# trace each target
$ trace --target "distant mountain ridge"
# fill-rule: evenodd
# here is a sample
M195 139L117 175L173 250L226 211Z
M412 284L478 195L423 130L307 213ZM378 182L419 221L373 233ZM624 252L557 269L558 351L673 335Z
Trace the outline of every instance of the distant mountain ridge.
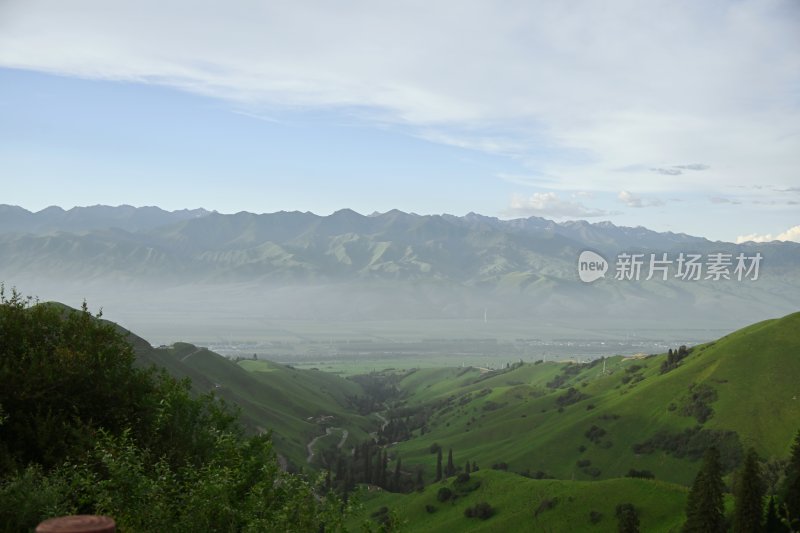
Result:
M670 232L660 233L641 227L631 227L617 226L608 221L592 223L583 220L558 222L535 216L509 220L504 220L471 212L462 217L447 214L437 215L421 215L406 213L396 209L381 213L377 212L366 216L349 209L341 209L328 216L318 215L310 212L286 211L259 214L244 211L226 215L200 208L169 211L153 206L136 207L128 205L111 206L103 205L76 207L66 210L55 205L35 212L14 205L0 204L0 234L13 232L40 234L59 232L82 232L107 229L120 229L131 232L150 230L182 221L195 219L214 214L224 217L251 216L256 217L279 217L299 223L313 224L325 219L329 225L335 221L335 227L344 228L349 221L351 229L366 229L379 230L388 222L402 220L409 222L416 219L439 217L446 221L475 229L490 227L507 231L547 231L582 239L610 237L636 239L658 235L679 242L690 240L708 241L704 238Z
M92 278L101 273L135 277L163 276L198 281L302 280L383 279L433 279L471 285L499 282L506 275L517 273L574 280L574 264L580 251L588 248L609 256L624 251L683 252L722 252L753 251L754 244L735 245L682 234L656 232L642 227L619 227L607 222L571 221L560 223L537 217L507 221L471 213L465 216L408 214L397 210L366 216L345 208L327 216L297 212L220 214L202 209L167 212L155 207L98 206L65 210L53 207L34 213L11 206L0 206L0 273L34 269L45 273ZM793 270L800 265L800 243L775 243L756 245L775 268Z
M568 316L604 310L605 316L711 316L718 309L731 309L745 315L731 326L795 311L800 300L800 244L788 242L732 244L686 235L581 221L556 222L536 217L506 221L473 213L464 216L411 214L396 210L366 216L345 208L325 217L307 212L248 213L224 214L202 210L166 212L157 208L105 207L74 208L68 211L52 208L35 213L8 206L0 206L0 279L8 284L41 285L41 280L78 284L80 290L88 284L111 284L114 291L142 283L185 288L194 299L197 287L218 287L226 302L241 307L260 291L302 286L277 300L286 316L370 318L479 316L487 307L495 317L534 316L543 313ZM613 264L604 279L590 285L578 281L576 260L583 249L600 253L611 263L620 252L677 253L760 253L764 258L758 282L712 281L614 281Z
M129 205L111 206L99 205L73 208L66 210L57 206L51 206L34 213L18 206L0 204L0 230L4 233L12 232L42 234L61 231L72 232L82 232L115 228L130 231L147 230L179 221L204 216L212 212L202 209L167 211L154 206L134 207Z

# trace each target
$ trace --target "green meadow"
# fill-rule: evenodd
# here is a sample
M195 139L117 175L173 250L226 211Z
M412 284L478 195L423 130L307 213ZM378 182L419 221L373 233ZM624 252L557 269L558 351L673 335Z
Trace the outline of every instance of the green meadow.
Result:
M374 526L390 513L409 531L616 531L615 505L630 502L637 510L643 531L676 531L683 521L687 490L697 472L703 451L712 445L721 448L728 490L745 449L753 446L764 465L774 464L788 456L793 436L800 426L800 312L755 324L708 343L680 348L676 345L666 353L628 357L616 355L585 362L572 361L512 360L487 368L482 355L331 360L284 365L259 358L228 359L206 349L183 343L157 349L138 344L140 360L160 364L176 375L190 378L198 391L211 391L237 407L251 432L272 432L275 447L289 468L325 473L353 456L355 447L374 442L386 453L388 472L402 459L402 475L411 479L419 470L424 489L393 493L371 484L359 484L363 508L351 523L371 522ZM471 475L475 488L443 503L436 498L440 488L457 483L454 477L435 482L436 448L452 452L457 473L464 472L467 461L480 469ZM488 502L495 511L491 519L467 518L463 510L480 502ZM382 437L382 428L390 422L409 428L402 438ZM630 478L638 472L651 479Z

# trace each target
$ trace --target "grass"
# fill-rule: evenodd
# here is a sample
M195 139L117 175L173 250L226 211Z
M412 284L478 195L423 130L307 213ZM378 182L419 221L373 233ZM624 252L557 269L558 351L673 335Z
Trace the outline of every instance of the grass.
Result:
M160 364L177 377L189 377L198 392L213 392L240 409L243 422L251 432L271 431L276 450L297 467L306 467L306 444L315 437L324 433L326 427L343 427L349 431L348 444L368 439L368 433L378 427L378 421L354 412L347 400L347 396L364 395L358 383L334 375L312 370L301 370L265 361L243 361L238 364L209 350L185 343L177 343L167 349L154 349L137 344L140 361ZM321 439L316 449L335 444L332 439Z
M454 450L457 464L469 459L485 466L501 461L507 462L513 470L543 471L562 479L595 479L575 465L579 459L589 459L600 472L598 478L621 477L631 468L652 470L659 479L688 485L693 478L699 463L659 452L646 455L635 455L631 445L644 441L660 430L678 431L695 426L698 421L669 408L687 399L690 385L704 384L715 389L718 399L711 404L714 414L703 427L737 432L744 447L753 446L763 458L785 457L800 420L800 390L796 378L800 373L800 313L742 329L716 342L696 347L677 369L662 375L659 370L665 355L636 360L619 357L607 359L605 375L601 365L584 365L556 391L545 384L567 367L559 363L531 364L489 377L475 370L445 369L421 369L408 375L399 385L407 392L410 405L452 400L433 413L426 433L395 447L406 462L423 464L431 474L435 458L428 451L433 442ZM558 410L555 399L565 393L567 387L574 387L588 398ZM589 441L584 434L593 424L606 430L606 435L597 443ZM489 394L477 398L476 391L491 389ZM502 408L487 410L490 401ZM634 377L627 384L622 382L625 376ZM633 373L625 371L635 366L641 367Z
M596 482L527 479L511 473L488 470L481 470L471 476L471 480L480 480L480 487L452 501L442 503L436 499L439 488L446 486L457 492L456 483L450 480L428 486L424 491L406 495L394 494L375 489L362 493L364 511L350 522L353 529L383 506L395 511L403 524L402 531L426 532L481 531L584 531L617 532L616 506L621 503L631 503L638 509L642 531L663 532L678 531L683 521L687 489L681 486L657 481L634 479L613 479ZM497 513L487 520L464 517L464 509L482 501L488 502ZM589 522L592 510L601 515L596 524ZM430 513L426 506L431 506L435 509ZM549 510L546 501L553 502Z
M397 373L403 397L395 406L428 410L429 415L424 432L417 430L411 439L388 447L393 458L399 454L408 472L421 465L426 480L432 480L436 456L429 451L434 443L453 452L456 466L475 461L482 469L473 476L482 481L479 489L450 504L435 501L439 484L429 485L423 492L406 495L392 494L377 489L364 493L366 510L360 521L383 506L396 510L410 531L486 531L509 530L565 531L615 531L614 509L618 503L631 502L640 510L643 531L676 531L683 519L686 491L701 463L660 451L638 454L632 448L660 431L678 432L700 425L700 420L683 412L692 402L693 390L714 390L708 405L714 413L701 424L704 429L736 432L743 448L753 446L762 459L785 458L800 423L800 312L785 317L755 324L708 343L696 346L676 369L661 373L666 354L637 358L615 356L595 364L525 363L489 372L477 367L434 367L435 357L411 370L403 361L382 360L387 373ZM357 415L346 398L365 393L357 383L335 374L314 369L295 368L267 361L245 360L237 364L210 351L179 343L168 349L147 351L142 360L160 362L177 375L190 376L199 390L213 390L241 407L245 420L255 429L272 429L277 450L297 465L305 465L306 444L331 426L348 429L347 447L364 440L380 425L376 416ZM497 515L485 521L465 518L463 508L485 500L497 509ZM557 479L531 479L510 472L492 471L491 465L502 461L514 472L544 473ZM314 451L339 444L341 431L319 439ZM624 478L629 469L652 471L657 480ZM533 515L545 498L559 500L553 508ZM591 510L603 516L595 525L588 520ZM349 371L358 371L363 361L350 364Z

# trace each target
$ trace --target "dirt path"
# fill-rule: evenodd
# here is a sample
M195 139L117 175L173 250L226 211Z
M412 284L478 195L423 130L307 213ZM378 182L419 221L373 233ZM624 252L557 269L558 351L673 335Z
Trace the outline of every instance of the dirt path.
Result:
M183 362L190 357L198 353L203 350L200 347L192 352L181 358L180 361Z
M385 429L389 422L382 414L376 412L375 415L382 420L381 432L382 431Z
M335 431L342 431L342 437L340 441L337 445L337 449L341 449L345 443L349 435L349 433L347 429L336 427L328 427L323 435L320 435L312 439L307 445L308 456L307 457L307 462L310 464L313 460L315 454L314 447L319 439L332 434Z
M389 422L381 413L375 412L377 413L374 413L377 417L381 419L382 423L381 427L381 431L383 431L389 423ZM378 440L378 431L374 431L369 433L369 435L376 443Z

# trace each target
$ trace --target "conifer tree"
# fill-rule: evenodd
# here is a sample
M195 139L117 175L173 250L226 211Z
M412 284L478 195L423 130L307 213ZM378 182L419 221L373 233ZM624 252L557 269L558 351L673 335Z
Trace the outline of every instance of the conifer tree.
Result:
M364 459L364 483L371 483L372 481L371 453L370 447L365 446L363 455Z
M619 533L639 533L640 524L637 510L635 508L632 504L627 503L617 505L616 510L616 516L618 520L618 529Z
M746 455L744 463L739 473L736 489L734 494L735 504L733 528L734 533L757 533L763 530L762 525L764 492L763 483L759 471L758 459L755 451L752 447Z
M455 467L453 461L453 455L452 448L450 448L448 454L448 459L445 474L446 477L449 477L455 474Z
M398 457L396 463L393 480L393 490L400 491L400 487L401 465L401 460L399 456Z
M774 496L770 496L768 504L764 530L765 533L783 533L787 530L781 522L777 512L775 500Z
M440 447L437 452L436 474L435 481L441 481L442 477L442 452Z
M799 430L795 438L788 464L786 470L786 477L783 489L783 502L788 512L790 521L795 520L800 522L800 432Z
M724 514L723 486L719 451L714 446L706 451L702 465L689 492L686 511L687 519L683 527L683 533L724 533L726 529Z
M388 451L384 451L382 454L379 450L379 457L380 479L379 486L386 488L387 484L388 456Z

